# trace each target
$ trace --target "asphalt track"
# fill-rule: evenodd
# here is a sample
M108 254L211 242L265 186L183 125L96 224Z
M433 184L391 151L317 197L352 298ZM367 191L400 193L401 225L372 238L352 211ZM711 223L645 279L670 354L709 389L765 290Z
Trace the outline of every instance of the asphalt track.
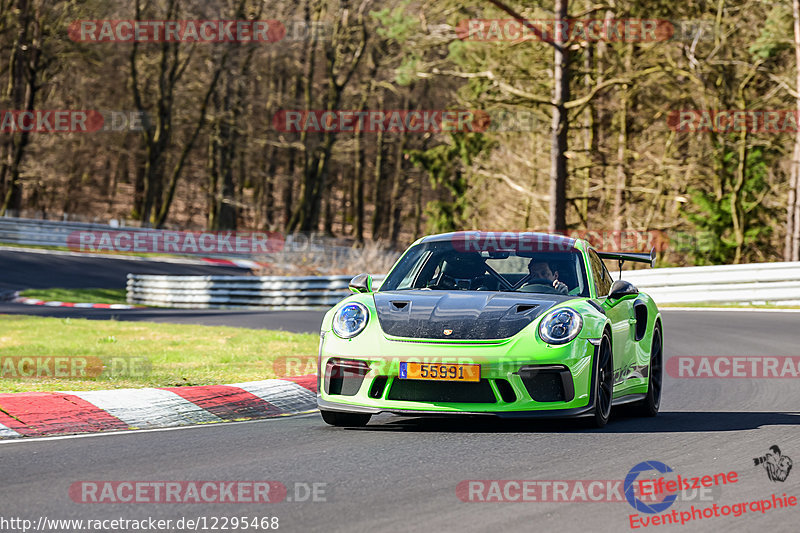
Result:
M63 318L82 318L96 320L142 321L187 324L199 324L213 326L230 326L257 329L281 330L298 333L318 331L324 312L304 311L217 310L193 310L144 308L125 310L60 308L0 302L0 321L3 314L13 314Z
M0 248L0 291L55 287L66 288L124 288L128 272L155 274L188 275L245 275L247 271L239 268L205 265L143 261L121 258L108 258L89 255L55 255L42 253L9 251ZM212 325L224 325L260 329L274 329L295 332L318 331L324 312L283 312L248 310L181 310L152 308L125 310L59 308L16 304L0 301L0 314L20 314L64 318L81 318L103 320L145 321Z
M627 502L569 503L555 502L481 503L462 502L455 491L461 480L621 480L635 464L647 460L661 461L686 477L737 471L739 481L714 492L714 501L678 501L668 511L740 503L784 494L800 496L800 472L792 471L785 483L771 482L753 460L775 443L796 462L800 459L800 393L797 379L677 379L666 376L662 413L652 420L616 415L604 430L589 430L574 421L511 421L401 418L382 414L363 429L328 428L317 415L174 430L0 443L1 517L80 519L122 518L279 517L281 531L603 531L630 531L629 516L635 511ZM797 355L799 313L664 311L666 355ZM289 498L295 483L325 483L324 502L189 504L76 504L67 494L71 483L84 480L149 480L153 481L222 480L276 480L290 488ZM762 513L750 511L738 517L705 518L682 526L650 526L659 531L797 531L798 507Z
M186 275L243 275L248 271L233 267L137 260L123 257L117 258L101 257L90 255L65 255L48 253L11 251L0 248L0 290L42 289L55 287L62 288L125 288L128 273Z

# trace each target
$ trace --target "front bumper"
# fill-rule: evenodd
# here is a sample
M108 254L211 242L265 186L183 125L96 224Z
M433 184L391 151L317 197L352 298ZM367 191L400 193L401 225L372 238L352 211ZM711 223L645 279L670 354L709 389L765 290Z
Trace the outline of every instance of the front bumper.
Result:
M392 355L367 356L363 354L346 353L337 346L323 348L320 353L318 405L322 410L376 414L384 412L403 415L445 415L449 414L492 415L503 417L567 417L585 415L593 410L594 388L597 362L595 345L588 339L577 339L564 346L550 346L536 354L518 357L513 346L503 345L488 346L427 344L423 343L392 343ZM477 383L462 383L408 380L398 378L400 363L405 361L444 363L476 363L481 365L481 381Z

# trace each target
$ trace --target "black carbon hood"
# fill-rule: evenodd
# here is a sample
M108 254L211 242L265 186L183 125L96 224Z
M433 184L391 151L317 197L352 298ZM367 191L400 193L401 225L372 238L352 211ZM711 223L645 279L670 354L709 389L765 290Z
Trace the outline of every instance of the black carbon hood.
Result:
M380 326L385 334L393 337L457 340L473 340L506 339L516 334L556 303L575 298L567 295L554 295L474 291L440 291L402 290L375 293L374 298Z

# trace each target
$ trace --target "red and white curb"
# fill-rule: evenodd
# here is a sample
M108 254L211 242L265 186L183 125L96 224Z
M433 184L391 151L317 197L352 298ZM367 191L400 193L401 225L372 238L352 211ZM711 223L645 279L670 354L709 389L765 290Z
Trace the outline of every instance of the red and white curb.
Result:
M226 385L84 391L14 393L0 394L0 439L121 430L163 428L275 417L306 412L316 409L316 375L303 376Z
M12 303L16 303L28 305L34 305L50 307L90 308L97 309L117 309L121 310L136 309L137 306L122 304L83 303L78 303L55 301L45 301L33 298L22 297L18 297L10 300Z

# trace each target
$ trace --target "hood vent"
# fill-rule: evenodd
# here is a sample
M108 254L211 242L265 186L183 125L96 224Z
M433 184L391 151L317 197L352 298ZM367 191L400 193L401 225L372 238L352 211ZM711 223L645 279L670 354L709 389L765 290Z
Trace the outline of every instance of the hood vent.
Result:
M547 295L482 291L428 291L404 290L380 292L374 294L376 309L381 328L385 334L392 337L422 339L438 339L451 341L466 340L491 340L508 338L514 336L557 302L574 297L563 295Z

